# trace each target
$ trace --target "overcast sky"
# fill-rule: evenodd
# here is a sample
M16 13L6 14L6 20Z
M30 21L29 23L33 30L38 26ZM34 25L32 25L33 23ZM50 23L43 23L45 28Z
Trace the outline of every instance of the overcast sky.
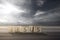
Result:
M15 24L20 25L26 25L24 24L31 25L36 25L34 24L39 25L60 25L60 1L58 0L0 0L0 24L9 24L13 25L11 24L17 25Z

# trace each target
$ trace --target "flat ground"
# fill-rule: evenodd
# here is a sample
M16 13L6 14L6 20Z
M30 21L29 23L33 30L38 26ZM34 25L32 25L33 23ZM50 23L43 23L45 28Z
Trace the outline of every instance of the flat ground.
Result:
M37 33L33 34L35 33L31 34L32 33L28 34L29 33L21 34L23 33L19 34L15 34L5 33L0 33L0 40L60 40L60 32L49 32L47 33L38 33L40 34Z

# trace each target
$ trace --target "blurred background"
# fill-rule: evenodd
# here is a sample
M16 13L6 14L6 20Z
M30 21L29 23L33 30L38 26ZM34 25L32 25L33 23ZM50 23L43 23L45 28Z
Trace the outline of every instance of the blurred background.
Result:
M0 40L60 40L60 0L0 0L0 27L1 25L0 30ZM35 25L36 28L40 30L39 32L41 33L36 33L38 32L34 33L25 33L25 30L24 32L23 30L24 33L14 33L18 31L16 31L17 27L20 28L17 26L21 26L19 25L26 25L24 26L28 25L32 26L30 25ZM37 26L41 26L39 27L37 28ZM12 34L11 32L12 30ZM19 30L20 32L20 29Z

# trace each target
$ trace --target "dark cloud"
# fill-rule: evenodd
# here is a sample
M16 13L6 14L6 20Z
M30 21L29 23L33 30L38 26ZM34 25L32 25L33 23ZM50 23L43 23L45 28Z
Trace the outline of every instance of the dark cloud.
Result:
M57 8L45 13L45 14L42 14L41 16L40 15L37 16L37 20L35 20L36 21L36 24L39 24L39 25L41 24L41 25L60 25L60 11L59 10L60 10L60 8ZM40 18L40 19L39 18ZM37 20L38 20L38 21Z
M17 7L13 9L17 9L11 12L12 12L5 15L9 15L9 17L6 20L8 21L4 23L4 22L1 22L1 20L0 20L1 24L5 24L6 25L6 24L9 24L10 25L11 24L11 25L13 24L13 25L59 25L60 24L60 1L59 0L4 0L7 1L9 3L15 6L14 7ZM11 20L9 23L8 20ZM5 21L5 18L2 16L4 18ZM12 6L10 5L12 7ZM1 13L1 12L0 12ZM1 16L0 17L1 17ZM1 18L0 18L1 19Z

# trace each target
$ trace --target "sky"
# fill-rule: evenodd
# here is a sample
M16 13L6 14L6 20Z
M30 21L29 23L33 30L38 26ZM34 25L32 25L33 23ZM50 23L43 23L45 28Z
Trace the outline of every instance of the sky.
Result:
M58 0L0 0L0 24L3 25L41 25L44 26L42 25L49 26L59 26L60 24L60 1Z

